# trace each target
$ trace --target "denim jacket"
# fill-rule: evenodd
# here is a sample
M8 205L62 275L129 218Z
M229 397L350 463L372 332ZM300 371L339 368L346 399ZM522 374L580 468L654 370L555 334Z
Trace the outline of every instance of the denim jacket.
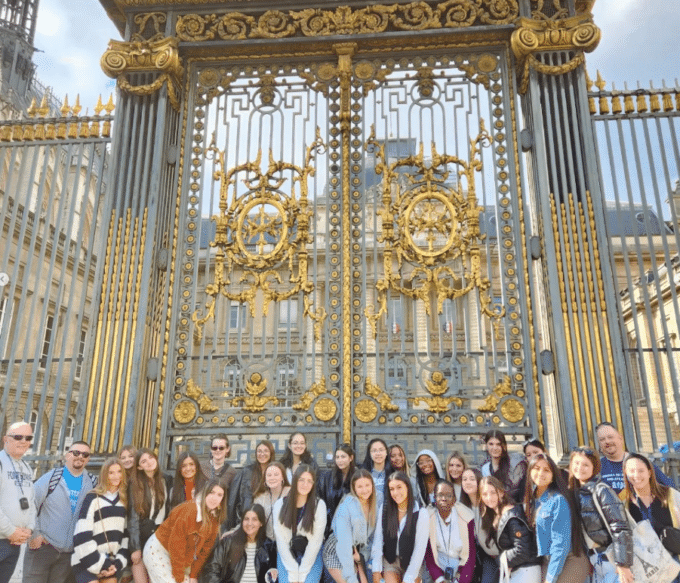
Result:
M547 489L536 502L535 526L538 551L538 556L550 556L545 583L551 583L557 580L562 571L568 555L571 549L571 512L568 502L560 492L553 489Z

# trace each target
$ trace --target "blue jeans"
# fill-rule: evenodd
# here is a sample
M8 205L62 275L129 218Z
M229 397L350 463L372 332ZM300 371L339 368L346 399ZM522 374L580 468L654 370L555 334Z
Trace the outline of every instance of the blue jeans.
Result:
M12 545L8 539L0 539L0 583L9 583L15 570L20 553L20 545Z

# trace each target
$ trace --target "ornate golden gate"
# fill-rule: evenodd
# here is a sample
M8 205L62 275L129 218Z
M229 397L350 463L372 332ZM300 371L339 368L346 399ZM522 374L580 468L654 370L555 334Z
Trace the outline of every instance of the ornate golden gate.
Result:
M537 87L538 77L581 71L583 51L594 47L600 32L591 24L588 3L499 0L456 0L363 6L359 3L305 2L271 5L224 1L217 11L198 0L184 3L123 0L108 8L128 21L129 41L112 44L101 62L123 90L118 164L136 141L130 127L155 125L156 139L146 143L152 189L144 204L155 208L154 247L147 251L158 271L148 273L147 335L137 348L141 367L135 438L169 448L171 458L182 444L228 429L244 455L260 436L282 443L293 429L303 429L318 452L328 452L340 439L361 446L374 434L396 439L412 450L424 439L441 449L497 426L514 435L542 433L560 406L569 409L573 394L557 391L548 349L539 375L539 350L551 324L536 325L532 298L545 292L540 243L529 238L540 229L540 195L530 199L522 189L521 150L532 152L539 164L549 155L525 134L520 145L517 92ZM575 438L551 423L549 439L558 444ZM527 98L525 114L531 119L540 108ZM562 51L548 63L539 51Z

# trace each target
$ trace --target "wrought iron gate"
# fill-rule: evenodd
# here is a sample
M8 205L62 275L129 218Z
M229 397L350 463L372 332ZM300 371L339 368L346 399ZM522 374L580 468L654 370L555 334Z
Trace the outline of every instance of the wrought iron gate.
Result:
M257 438L270 437L283 449L286 437L297 428L312 436L316 451L329 452L340 439L360 447L374 434L397 439L411 450L421 444L424 435L444 452L455 440L466 450L468 438L500 425L510 433L529 434L538 430L538 384L532 327L523 202L519 176L518 143L508 45L486 30L475 41L443 36L425 47L396 35L382 43L320 42L284 55L261 54L224 58L225 48L241 37L262 36L264 17L256 33L252 17L238 13L179 15L175 26L180 43L201 44L201 54L211 53L210 40L219 38L220 56L188 58L177 246L178 308L173 323L167 386L173 387L160 440L174 443L172 450L224 428L243 438L235 448L243 460ZM329 35L348 9L340 8L312 16L303 11L286 13L294 35L304 36L307 26L329 26ZM421 17L421 27L453 26L454 6ZM351 10L366 35L382 7ZM393 27L415 13L397 6L381 14ZM516 16L511 10L466 21L502 25Z

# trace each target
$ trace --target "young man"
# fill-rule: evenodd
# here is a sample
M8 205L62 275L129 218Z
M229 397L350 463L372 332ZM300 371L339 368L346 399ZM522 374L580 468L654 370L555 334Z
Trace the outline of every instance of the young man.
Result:
M206 461L201 461L201 467L204 473L209 480L213 479L218 480L224 489L225 497L228 496L228 490L236 474L236 470L225 460L229 457L230 451L229 439L226 434L218 434L211 440L211 459Z

